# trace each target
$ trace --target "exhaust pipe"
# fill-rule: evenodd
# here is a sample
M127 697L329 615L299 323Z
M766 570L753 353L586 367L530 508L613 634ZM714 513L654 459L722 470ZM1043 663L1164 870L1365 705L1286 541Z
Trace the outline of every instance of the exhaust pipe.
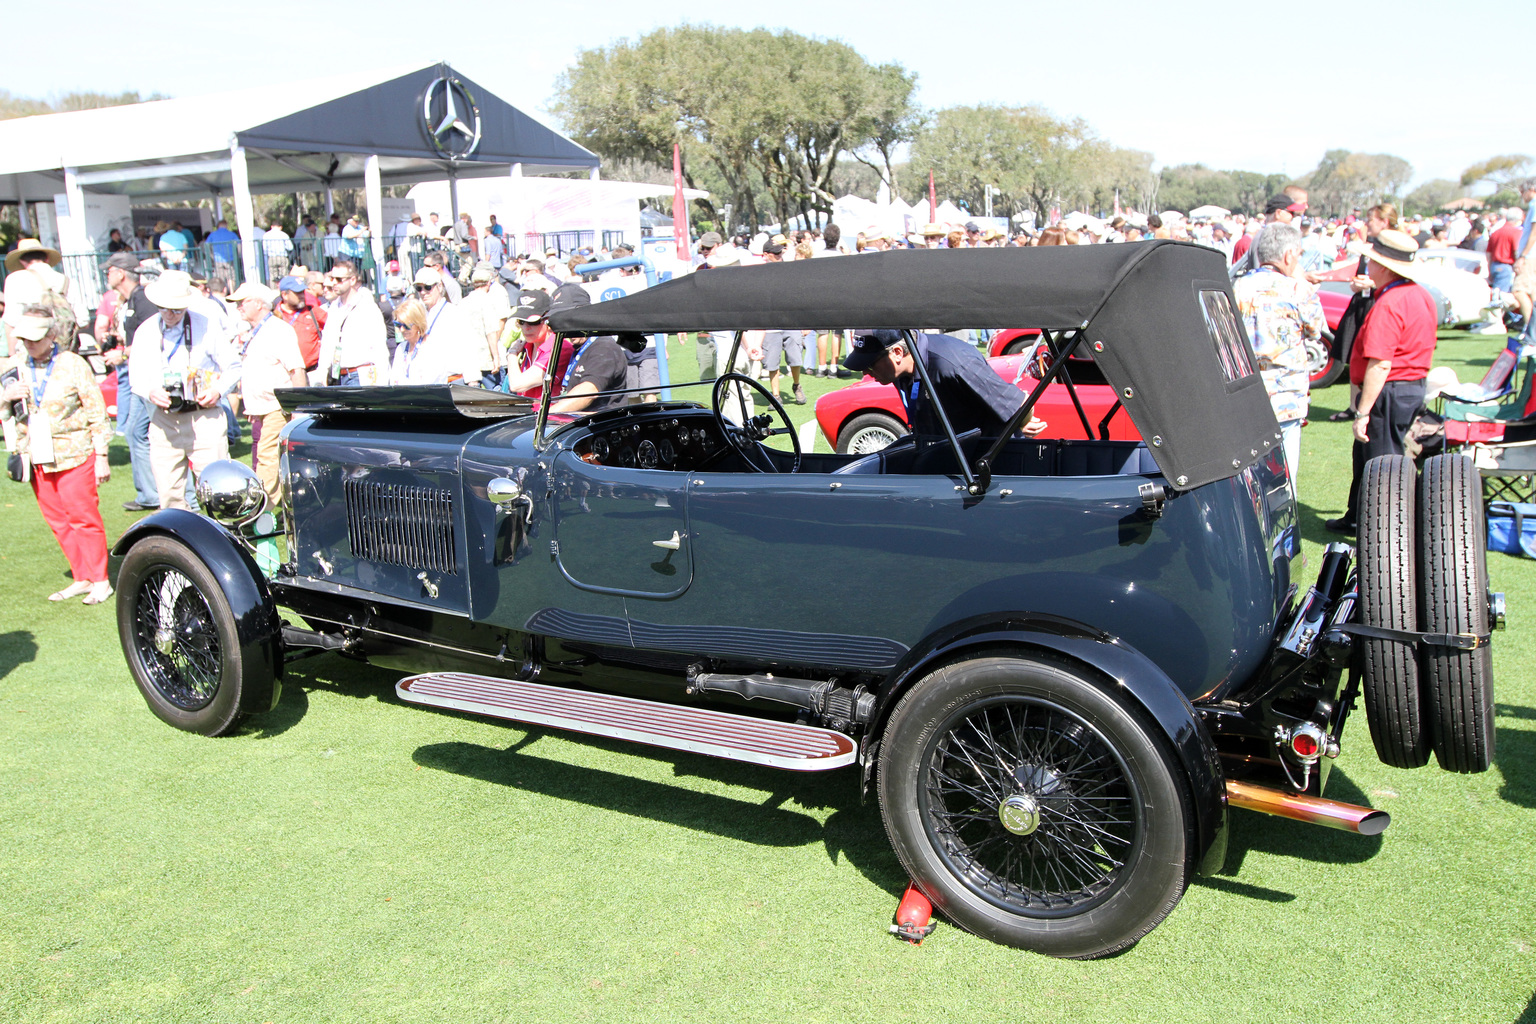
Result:
M1225 785L1229 805L1368 836L1380 835L1390 825L1390 816L1386 811L1303 795L1290 793L1229 779Z

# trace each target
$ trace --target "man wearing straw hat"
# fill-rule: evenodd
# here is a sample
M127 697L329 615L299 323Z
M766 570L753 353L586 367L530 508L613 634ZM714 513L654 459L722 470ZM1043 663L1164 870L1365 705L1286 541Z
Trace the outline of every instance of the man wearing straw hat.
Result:
M56 316L62 315L67 324L60 332L72 339L75 328L74 312L63 298L68 295L69 279L62 273L51 268L63 259L58 250L47 247L36 239L21 239L5 259L6 276L4 287L4 296L8 326L14 327L22 313L30 304L43 303L55 307Z
M1438 323L1434 298L1413 280L1418 270L1416 240L1401 230L1386 229L1369 242L1352 244L1350 252L1367 258L1375 300L1355 340L1350 359L1350 383L1360 389L1354 417L1353 476L1345 516L1324 522L1327 529L1340 533L1356 532L1360 481L1365 463L1373 457L1404 453L1403 438L1425 400L1425 379L1433 358Z
M135 395L153 405L149 430L150 458L162 508L189 508L186 495L188 465L197 473L210 462L229 458L225 416L216 403L240 381L241 360L229 336L201 312L188 308L200 297L186 272L169 270L144 288L146 295L160 310L160 315L141 324L135 332L130 355L130 378Z

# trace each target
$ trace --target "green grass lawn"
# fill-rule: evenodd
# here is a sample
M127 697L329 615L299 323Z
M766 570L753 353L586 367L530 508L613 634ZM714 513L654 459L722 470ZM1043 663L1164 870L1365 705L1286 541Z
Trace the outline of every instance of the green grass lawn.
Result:
M5 482L0 497L0 971L0 1021L978 1021L1274 1021L1502 1022L1536 1019L1536 635L1530 626L1536 563L1493 555L1492 584L1510 595L1510 629L1496 637L1498 764L1481 776L1387 769L1373 755L1362 714L1352 719L1329 794L1390 810L1394 822L1383 837L1365 838L1234 810L1230 856L1221 875L1197 880L1173 915L1132 950L1104 962L1062 962L1003 948L944 925L920 948L885 934L905 881L872 805L860 804L855 770L805 776L407 707L392 695L397 674L325 656L291 666L281 706L234 737L211 740L175 731L151 717L125 669L110 609L45 601L64 581L64 562L25 488ZM1308 582L1348 488L1348 424L1325 421L1347 398L1342 386L1317 394L1300 467ZM1447 333L1437 360L1476 380L1501 342ZM129 525L126 450L118 445L102 503L112 538ZM693 370L692 347L674 345L673 366ZM844 381L808 379L811 399ZM836 567L805 565L805 586Z

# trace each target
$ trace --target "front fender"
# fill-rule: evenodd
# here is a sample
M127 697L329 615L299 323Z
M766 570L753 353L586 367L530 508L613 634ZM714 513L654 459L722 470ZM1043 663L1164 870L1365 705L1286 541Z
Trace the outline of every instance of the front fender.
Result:
M1080 664L1112 686L1128 702L1140 707L1163 731L1188 779L1196 817L1196 864L1202 875L1216 872L1224 862L1228 836L1225 782L1216 748L1189 701L1169 677L1142 653L1103 633L1077 623L1037 614L977 624L917 649L881 688L865 744L867 784L875 759L873 755L890 714L901 695L936 666L973 652L1011 647L1025 651L1051 652Z
M109 561L109 576L115 588L123 558L136 543L150 536L169 536L186 546L212 571L231 610L246 671L242 689L241 711L259 714L273 709L280 699L283 658L280 623L266 583L252 557L230 531L212 519L184 509L166 509L150 515L131 526L115 543Z

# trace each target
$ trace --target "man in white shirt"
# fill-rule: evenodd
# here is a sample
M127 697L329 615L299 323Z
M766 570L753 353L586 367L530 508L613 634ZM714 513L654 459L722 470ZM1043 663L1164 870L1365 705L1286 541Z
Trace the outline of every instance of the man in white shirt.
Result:
M217 407L217 402L240 382L241 360L230 338L203 314L189 308L198 296L186 272L170 270L145 287L145 294L162 312L141 324L135 331L130 359L130 381L135 395L153 405L149 429L150 459L162 508L189 508L186 497L188 465L197 474L209 463L229 457L224 413Z
M292 246L290 237L283 228L280 220L274 216L269 222L269 228L261 241L261 251L265 257L268 282L275 282L286 276L291 265L291 256Z
M334 290L335 302L329 309L321 337L320 366L330 368L330 381L340 386L372 386L385 380L388 364L385 322L377 303L359 285L355 268L350 261L336 261L326 277Z
M434 358L449 366L449 382L481 383L481 365L486 347L484 338L476 339L460 307L448 301L442 275L435 267L423 266L414 279L416 297L426 308L426 333L423 344L435 353Z
M498 389L505 370L504 353L499 341L505 324L512 311L505 288L498 284L498 271L487 261L481 260L471 274L471 290L456 307L464 320L469 337L467 342L474 351L475 376L465 375L465 383L477 383L486 388ZM496 238L488 233L487 238Z
M303 387L307 382L296 334L292 327L272 312L279 293L249 280L233 294L242 325L237 336L242 353L242 389L245 413L251 422L253 465L274 510L280 507L279 447L280 433L288 420L274 394L279 387Z

